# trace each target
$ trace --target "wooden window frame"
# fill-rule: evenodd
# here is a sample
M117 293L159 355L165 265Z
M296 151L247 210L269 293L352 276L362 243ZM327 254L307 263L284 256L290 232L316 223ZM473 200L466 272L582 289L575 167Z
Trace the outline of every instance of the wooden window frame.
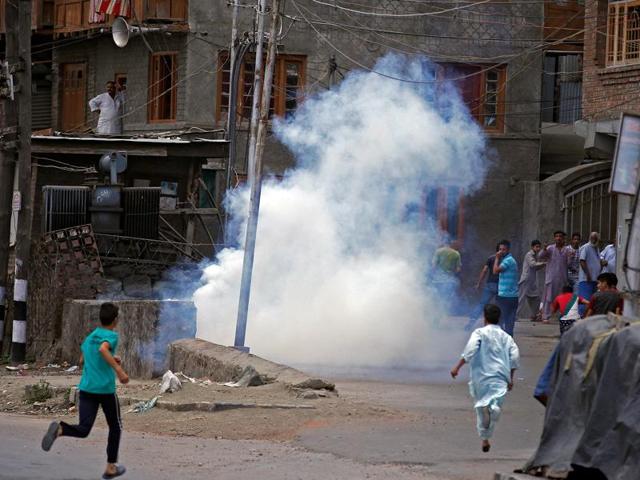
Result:
M175 123L177 120L178 72L177 67L178 52L174 51L165 51L163 52L155 52L150 55L149 68L148 99L148 108L147 119L148 123L158 124ZM171 118L157 118L158 106L158 100L164 93L158 92L159 84L163 79L155 79L154 70L154 64L159 58L168 56L172 56L172 87L168 90L171 95Z
M492 126L485 125L485 119L488 114L481 112L476 113L476 117L485 131L493 133L504 133L505 127L505 110L506 88L506 67L496 67L482 72L481 95L482 100L480 103L479 108L484 110L487 104L486 100L487 94L487 76L489 72L496 71L498 75L497 81L496 102L496 123Z
M629 32L629 11L633 8L637 8L640 10L640 0L622 0L614 2L607 2L607 18L606 67L615 67L640 64L640 11L636 15L635 37L632 41L628 38ZM630 54L627 47L632 43L636 43L636 50Z
M284 84L286 76L286 63L295 63L299 65L298 100L304 98L304 91L306 83L306 68L307 56L291 54L277 54L276 63L274 70L274 86L272 91L273 103L273 116L282 117L286 115L286 93ZM227 66L223 68L229 61L228 51L223 50L218 53L218 66L216 94L216 118L218 122L227 120L228 114L228 105L222 105L223 91L223 78L226 71L231 82L231 73ZM236 100L236 121L250 121L250 118L243 114L245 107L250 107L253 95L245 96L242 87L238 89ZM243 60L239 77L241 84L246 72L246 64ZM248 53L244 60L250 60L253 69L253 58ZM253 71L249 72L253 78Z
M456 88L460 90L462 86L455 78L464 77L477 76L477 82L480 84L475 86L478 90L478 94L470 104L463 100L468 108L471 115L478 123L483 130L488 133L500 134L505 132L505 117L507 66L503 65L494 66L485 64L475 65L449 63L438 65L436 76L436 81L441 84L450 81ZM486 105L487 89L487 76L490 71L497 71L498 75L496 97L496 120L495 125L489 126L485 125L485 118L487 115L484 110ZM477 71L471 73L455 72L457 68L471 68Z
M126 91L128 78L128 74L120 72L121 73L115 73L114 77L114 81L117 87L118 84L122 85L121 80L123 79L125 80L124 85L124 91Z
M442 232L447 234L450 240L456 240L460 241L464 240L465 232L465 204L464 197L461 189L454 193L455 187L440 187L426 190L423 195L422 210L421 214L423 218L423 223L428 217L432 216L435 223ZM451 219L455 219L455 225L450 225Z

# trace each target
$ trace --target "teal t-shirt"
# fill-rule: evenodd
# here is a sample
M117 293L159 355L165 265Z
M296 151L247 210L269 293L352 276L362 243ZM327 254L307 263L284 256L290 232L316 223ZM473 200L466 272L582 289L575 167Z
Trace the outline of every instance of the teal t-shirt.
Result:
M116 392L115 376L115 372L111 366L106 362L99 351L100 346L105 342L109 343L111 350L111 354L114 355L118 344L118 334L114 331L98 327L83 341L81 348L84 359L84 365L81 380L78 386L78 389L85 392L99 394L110 394Z

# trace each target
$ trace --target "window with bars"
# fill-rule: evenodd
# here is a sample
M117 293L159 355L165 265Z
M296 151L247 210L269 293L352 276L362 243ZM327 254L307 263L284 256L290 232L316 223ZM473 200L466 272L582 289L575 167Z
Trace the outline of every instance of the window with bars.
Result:
M607 30L607 66L621 66L640 63L640 0L631 0L613 1L609 0Z
M270 117L274 115L282 117L286 117L294 113L302 100L305 80L306 57L297 55L278 55L276 59L270 103ZM247 54L240 68L240 77L237 99L237 120L250 120L253 97L253 84L254 80L255 58L252 54ZM228 114L231 76L228 52L223 51L219 53L218 64L217 120L225 120Z
M449 80L455 85L471 114L486 131L499 133L504 131L504 115L506 68L502 66L491 68L490 66L480 65L442 64L438 76L444 80Z
M177 57L177 52L162 52L151 54L150 67L148 111L148 121L152 123L171 122L176 120L177 90L177 67L176 63Z
M546 53L544 59L542 90L542 121L566 124L571 124L582 118L581 108L582 90L582 53Z

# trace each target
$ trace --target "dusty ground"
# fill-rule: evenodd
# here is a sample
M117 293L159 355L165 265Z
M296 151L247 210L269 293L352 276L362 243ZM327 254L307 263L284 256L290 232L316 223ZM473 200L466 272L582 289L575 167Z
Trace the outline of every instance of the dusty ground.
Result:
M206 438L240 440L291 440L301 429L323 427L402 417L408 415L395 409L343 398L333 392L326 392L327 397L302 398L303 393L279 383L270 384L257 387L234 388L213 384L183 382L183 389L174 393L165 393L160 399L178 403L201 402L227 402L231 403L311 406L311 409L274 409L254 408L212 412L176 412L157 408L141 413L129 412L131 405L126 405L128 399L148 400L159 394L159 381L145 381L133 380L129 385L118 385L118 394L122 401L123 420L128 431ZM60 369L39 368L35 366L16 372L9 372L3 365L0 377L0 412L28 415L45 418L58 418L71 423L78 416L70 389L79 382L80 374L66 374ZM30 402L25 399L25 387L47 381L54 393L53 397L43 401ZM104 419L100 414L97 425L104 426Z
M334 376L329 372L310 371L336 381L340 396L314 399L300 399L296 392L274 385L238 390L217 386L187 386L183 392L167 399L233 401L241 397L242 402L302 404L316 405L314 410L270 410L250 409L215 412L174 412L157 409L141 414L125 414L122 460L130 469L130 479L218 478L228 480L255 478L279 480L297 479L314 480L372 479L487 480L495 478L495 472L510 472L522 466L536 448L541 432L544 409L531 397L536 380L557 340L558 326L517 322L516 339L521 349L523 367L518 371L514 390L509 395L489 453L481 453L465 377L452 381L448 374L469 333L443 330L439 334L447 348L437 363L422 371L377 370L355 376ZM94 432L86 439L62 439L48 454L39 450L39 441L52 415L74 420L76 414L63 405L65 386L76 384L79 376L57 375L34 369L17 374L0 366L0 411L14 411L0 414L0 431L10 432L0 439L0 480L47 480L92 479L104 460L105 426L100 415ZM22 397L25 385L35 383L43 376L61 393L41 405L25 405ZM158 386L153 382L134 382L120 390L120 395L150 398L156 394Z

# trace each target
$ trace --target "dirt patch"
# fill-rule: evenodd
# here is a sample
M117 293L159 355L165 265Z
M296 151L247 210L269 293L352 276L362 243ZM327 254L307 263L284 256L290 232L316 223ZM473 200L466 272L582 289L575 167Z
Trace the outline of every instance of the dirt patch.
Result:
M275 383L254 387L227 387L213 383L206 384L184 381L182 390L162 395L160 399L178 403L209 402L302 405L313 406L313 409L270 409L256 408L208 412L176 412L157 408L141 413L126 413L131 406L122 404L124 430L147 433L206 438L242 439L289 440L296 436L302 429L339 424L367 422L406 418L408 413L379 406L342 398L330 392L322 392L322 396L311 398L304 391L279 383ZM72 389L80 380L80 374L72 375L49 369L33 369L17 372L3 371L0 375L0 411L51 418L55 417L72 423L77 417L76 407L72 405L73 399ZM159 395L159 380L133 381L127 386L118 385L118 395L124 400L147 400ZM30 402L25 399L25 386L38 385L42 381L49 385L52 396L41 402ZM99 414L98 424L104 425L103 415Z

